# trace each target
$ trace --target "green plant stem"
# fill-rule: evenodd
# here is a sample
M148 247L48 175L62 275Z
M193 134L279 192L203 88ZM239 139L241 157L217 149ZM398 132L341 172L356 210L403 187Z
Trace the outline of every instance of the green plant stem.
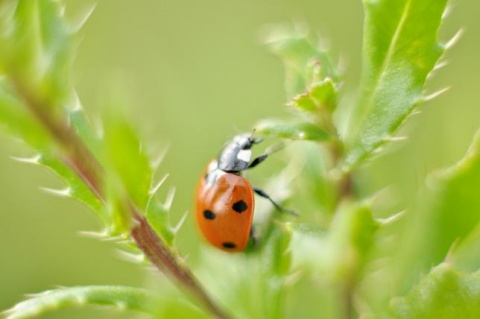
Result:
M343 171L339 169L345 154L343 145L335 128L332 130L338 138L327 146L332 160L332 167L333 167L331 176L332 183L335 185L337 197L336 204L334 208L336 211L342 201L353 200L357 197L353 184L353 178L352 171ZM358 317L354 304L354 296L357 284L357 269L352 269L350 274L347 274L346 278L341 282L339 284L340 304L342 308L340 312L343 319L352 319Z
M336 204L333 209L336 209L343 200L356 197L355 191L353 187L353 175L351 171L342 171L339 167L343 160L345 154L344 150L344 146L340 139L338 134L335 129L332 134L336 135L336 139L328 144L327 145L327 150L329 151L332 163L331 176L332 183L335 185L337 197Z
M344 319L351 319L358 318L358 315L355 309L354 304L354 294L356 287L356 280L347 280L347 281L344 285L342 292L341 290L342 297L341 295L343 312L340 314L342 315Z
M10 75L9 77L18 96L22 99L29 110L48 131L64 153L62 159L83 181L102 202L107 203L103 191L104 179L104 170L94 156L76 133L67 123L65 118L57 116L52 112L53 108L46 101L42 99L14 75ZM176 256L170 248L154 231L140 212L132 205L127 205L127 209L130 213L134 221L130 234L136 244L155 267L176 282L197 299L204 309L214 317L220 319L227 319L231 317L214 302L187 266L180 260Z

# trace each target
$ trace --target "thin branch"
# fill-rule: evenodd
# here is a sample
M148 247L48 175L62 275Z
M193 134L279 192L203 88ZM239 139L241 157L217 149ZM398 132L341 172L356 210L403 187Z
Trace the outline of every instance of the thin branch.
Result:
M337 131L335 129L337 140L331 143L328 148L332 162L332 182L336 190L336 200L334 209L336 210L342 201L354 199L357 195L353 183L353 171L342 171L339 167L343 160L344 155L345 155L343 142L341 141ZM354 297L358 281L357 276L358 266L351 269L349 274L346 274L344 280L339 283L340 304L342 308L340 313L342 319L351 319L358 318L354 303Z
M342 298L342 303L343 309L342 318L347 319L351 319L358 318L358 315L355 308L354 303L354 295L356 287L356 280L349 280L345 285L342 291L341 290Z
M230 318L217 304L212 301L203 288L188 268L179 266L177 259L173 256L172 252L169 248L152 229L144 217L138 214L133 217L136 223L132 229L131 235L139 247L156 267L166 274L174 278L184 286L196 299L202 303L205 307L215 318L222 319Z

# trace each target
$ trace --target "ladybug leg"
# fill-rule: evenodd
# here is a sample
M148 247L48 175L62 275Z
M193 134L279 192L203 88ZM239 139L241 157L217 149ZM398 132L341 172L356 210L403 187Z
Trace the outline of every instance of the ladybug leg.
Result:
M250 230L249 237L249 244L248 242L249 247L254 248L257 246L257 240L254 227L253 228L253 224Z
M255 167L262 162L270 155L268 152L257 157L248 165L247 169L250 169Z
M265 153L257 157L251 162L247 168L248 169L256 167L257 165L261 163L271 154L279 150L284 147L284 144L282 143L278 143L268 148L265 152Z
M275 208L279 211L283 213L287 213L295 216L299 216L298 215L295 211L288 209L285 208L274 201L266 192L261 189L257 187L253 186L253 189L256 194L270 201Z

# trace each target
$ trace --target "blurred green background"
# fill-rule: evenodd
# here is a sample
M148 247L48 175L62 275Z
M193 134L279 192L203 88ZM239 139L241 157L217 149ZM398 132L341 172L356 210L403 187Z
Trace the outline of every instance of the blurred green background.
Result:
M141 132L147 145L158 151L169 144L169 150L159 173L170 173L167 186L176 186L177 196L173 205L172 218L177 221L186 210L191 210L194 188L203 167L228 138L240 131L249 131L256 121L265 117L286 116L282 65L261 46L260 33L265 26L279 23L304 22L327 41L334 57L340 57L345 69L345 84L342 101L347 105L353 98L360 71L362 31L362 6L360 0L321 1L250 0L238 1L146 1L104 0L97 3L96 9L80 33L81 39L74 68L76 85L83 104L95 120L113 83L119 84L125 92L128 113ZM38 292L60 285L109 284L143 285L148 277L142 268L120 260L115 252L115 245L79 236L78 230L99 230L99 224L82 204L45 194L38 187L61 187L59 180L45 169L18 163L9 158L31 154L21 143L1 133L0 141L0 309L4 309L21 300L24 294ZM424 183L425 175L435 169L449 165L461 157L480 123L478 88L480 84L480 19L480 3L473 1L455 1L450 16L442 33L447 40L462 26L466 31L460 42L448 54L449 65L440 71L428 85L433 90L452 85L450 92L420 108L423 113L411 119L401 132L412 137L396 146L363 171L368 188L374 190L390 185L401 197L395 198L395 205L388 208L391 212L402 209L413 201L415 189ZM181 252L194 256L200 238L190 217L178 236ZM76 317L107 318L105 311L71 310L55 314L48 314L47 318ZM68 16L75 20L95 2L66 0ZM111 314L111 318L130 318L130 314ZM259 168L255 175L261 176L269 169Z

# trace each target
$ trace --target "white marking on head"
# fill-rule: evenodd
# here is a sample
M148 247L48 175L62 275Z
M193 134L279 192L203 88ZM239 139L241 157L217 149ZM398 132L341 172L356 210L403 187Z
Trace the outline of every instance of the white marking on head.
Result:
M240 150L237 155L237 159L246 162L250 162L252 155L252 151L250 150Z
M210 172L218 168L218 161L216 160L212 160L209 165L207 169L208 172Z

